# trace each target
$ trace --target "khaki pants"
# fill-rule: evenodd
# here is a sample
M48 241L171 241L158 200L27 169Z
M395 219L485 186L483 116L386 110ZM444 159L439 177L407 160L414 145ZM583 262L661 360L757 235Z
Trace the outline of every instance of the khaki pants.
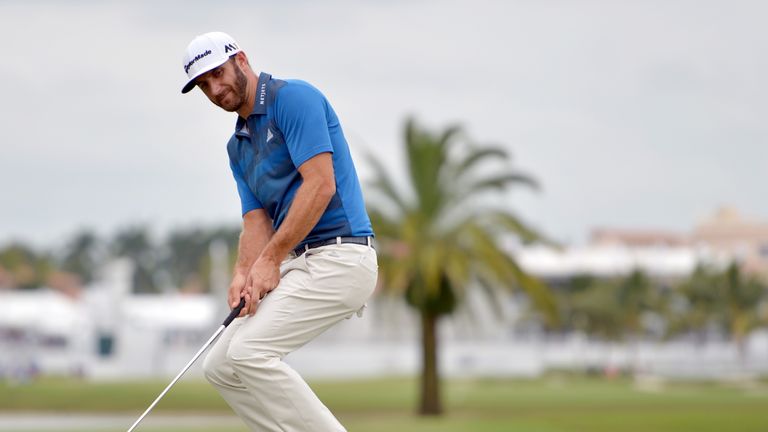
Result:
M377 277L377 261L375 249L367 246L352 244L339 244L311 249L298 257L292 255L281 264L281 280L278 286L262 300L254 316L238 318L224 331L205 359L203 369L206 377L217 389L230 406L252 431L311 432L345 431L344 427L322 403L295 370L281 360L284 356L302 346L339 321L349 317L362 308L374 289Z

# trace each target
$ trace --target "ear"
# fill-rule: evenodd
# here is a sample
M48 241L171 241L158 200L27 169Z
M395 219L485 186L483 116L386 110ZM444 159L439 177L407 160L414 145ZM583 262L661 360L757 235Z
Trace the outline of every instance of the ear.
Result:
M250 67L248 59L246 55L243 51L239 51L239 52L235 54L235 60L237 64L243 71L251 69L250 68Z

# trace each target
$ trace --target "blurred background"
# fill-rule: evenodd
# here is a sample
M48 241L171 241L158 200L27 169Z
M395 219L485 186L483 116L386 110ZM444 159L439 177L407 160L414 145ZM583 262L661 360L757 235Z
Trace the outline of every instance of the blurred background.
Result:
M225 297L240 231L240 207L225 148L236 117L213 106L198 90L183 96L182 50L195 35L214 30L230 33L248 55L254 70L308 81L325 92L339 116L354 157L376 232L380 263L379 285L362 319L348 319L287 358L351 431L529 431L766 430L768 402L768 155L768 55L767 6L761 1L361 1L215 2L0 1L0 222L0 431L125 430L214 331L227 312ZM146 431L245 431L244 427L203 379L198 364L146 420Z

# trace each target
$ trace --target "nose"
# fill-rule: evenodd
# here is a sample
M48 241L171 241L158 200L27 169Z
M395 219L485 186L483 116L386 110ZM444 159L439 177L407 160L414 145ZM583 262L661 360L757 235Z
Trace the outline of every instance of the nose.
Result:
M221 94L224 88L221 84L214 80L213 79L209 86L211 92L214 97L219 97Z

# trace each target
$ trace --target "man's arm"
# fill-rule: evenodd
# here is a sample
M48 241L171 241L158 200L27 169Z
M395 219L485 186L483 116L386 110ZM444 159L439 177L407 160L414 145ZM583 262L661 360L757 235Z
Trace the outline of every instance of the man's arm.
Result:
M235 308L239 303L241 297L245 298L248 302L250 298L250 291L246 292L246 281L251 267L265 247L274 233L270 219L264 209L256 209L248 212L243 216L243 224L240 236L238 250L238 258L233 271L233 276L228 293L228 302L232 308ZM244 316L246 312L244 309L239 316Z
M335 178L333 169L332 154L325 152L312 157L300 166L298 170L302 177L302 183L298 188L285 219L278 230L269 240L250 269L245 285L245 291L248 295L244 309L251 315L255 313L259 300L278 285L280 278L279 265L289 252L306 237L322 216L335 192Z

